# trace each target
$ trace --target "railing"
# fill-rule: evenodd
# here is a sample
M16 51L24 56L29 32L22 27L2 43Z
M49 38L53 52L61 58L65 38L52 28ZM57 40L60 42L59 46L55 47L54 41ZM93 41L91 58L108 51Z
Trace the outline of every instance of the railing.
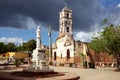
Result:
M95 66L102 67L114 67L118 64L115 62L95 62Z

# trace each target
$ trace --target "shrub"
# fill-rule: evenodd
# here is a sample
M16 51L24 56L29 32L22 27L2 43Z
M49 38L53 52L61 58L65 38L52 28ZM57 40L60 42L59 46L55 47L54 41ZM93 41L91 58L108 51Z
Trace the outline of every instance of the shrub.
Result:
M87 68L87 61L83 62L83 67L86 68Z
M93 62L89 62L89 68L95 68L95 63Z
M60 63L59 66L64 66L64 64L62 63Z
M21 58L19 59L21 63L23 63L25 59L23 58Z
M15 67L19 67L19 66L21 63L20 59L16 58L14 62L14 64L17 66Z
M53 65L53 62L51 61L50 60L49 65Z

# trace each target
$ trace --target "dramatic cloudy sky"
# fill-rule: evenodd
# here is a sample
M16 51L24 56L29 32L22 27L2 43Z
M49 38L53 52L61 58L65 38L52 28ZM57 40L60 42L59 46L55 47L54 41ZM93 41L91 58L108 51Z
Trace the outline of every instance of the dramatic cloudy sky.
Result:
M106 18L108 19L111 24L111 22L114 23L116 25L120 25L120 0L0 0L0 41L3 42L8 43L6 42L22 43L23 41L27 41L31 39L35 39L35 31L37 26L39 25L41 26L41 30L42 40L43 44L48 44L48 37L47 33L48 29L48 26L51 26L53 30L53 36L52 34L53 42L54 42L59 32L58 33L59 27L59 13L65 5L65 3L67 7L72 10L73 14L73 24L74 38L77 40L85 41L89 41L97 32L102 30L103 27L101 25L102 20Z

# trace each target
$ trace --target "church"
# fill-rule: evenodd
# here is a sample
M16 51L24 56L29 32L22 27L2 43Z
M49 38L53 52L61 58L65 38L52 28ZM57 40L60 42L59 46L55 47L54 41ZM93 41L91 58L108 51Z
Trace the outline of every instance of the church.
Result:
M87 53L87 48L86 44L80 41L75 41L75 39L73 37L73 28L72 24L73 26L72 15L72 10L69 9L65 6L61 11L59 14L59 34L55 42L52 46L52 61L59 64L60 63L76 63L78 62L79 64L80 60L80 55L82 54L86 55Z
M76 41L73 37L73 28L72 24L73 26L72 15L72 10L71 10L65 6L60 12L59 15L59 34L52 46L52 54L51 59L53 63L54 64L58 65L62 63L63 64L65 64L74 63L78 65L84 62L84 61L91 62L95 62L97 65L97 63L102 64L100 63L105 64L107 64L108 65L116 61L115 60L112 56L111 56L106 53L95 54L94 50L88 49L88 45L89 43L78 41Z

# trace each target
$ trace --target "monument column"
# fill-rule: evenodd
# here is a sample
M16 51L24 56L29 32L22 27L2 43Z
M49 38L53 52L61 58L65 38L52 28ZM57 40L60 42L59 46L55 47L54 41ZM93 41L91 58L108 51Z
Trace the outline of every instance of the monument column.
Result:
M40 31L40 27L38 25L36 32L36 42L37 40L36 44L36 48L39 49L41 48L41 38Z

